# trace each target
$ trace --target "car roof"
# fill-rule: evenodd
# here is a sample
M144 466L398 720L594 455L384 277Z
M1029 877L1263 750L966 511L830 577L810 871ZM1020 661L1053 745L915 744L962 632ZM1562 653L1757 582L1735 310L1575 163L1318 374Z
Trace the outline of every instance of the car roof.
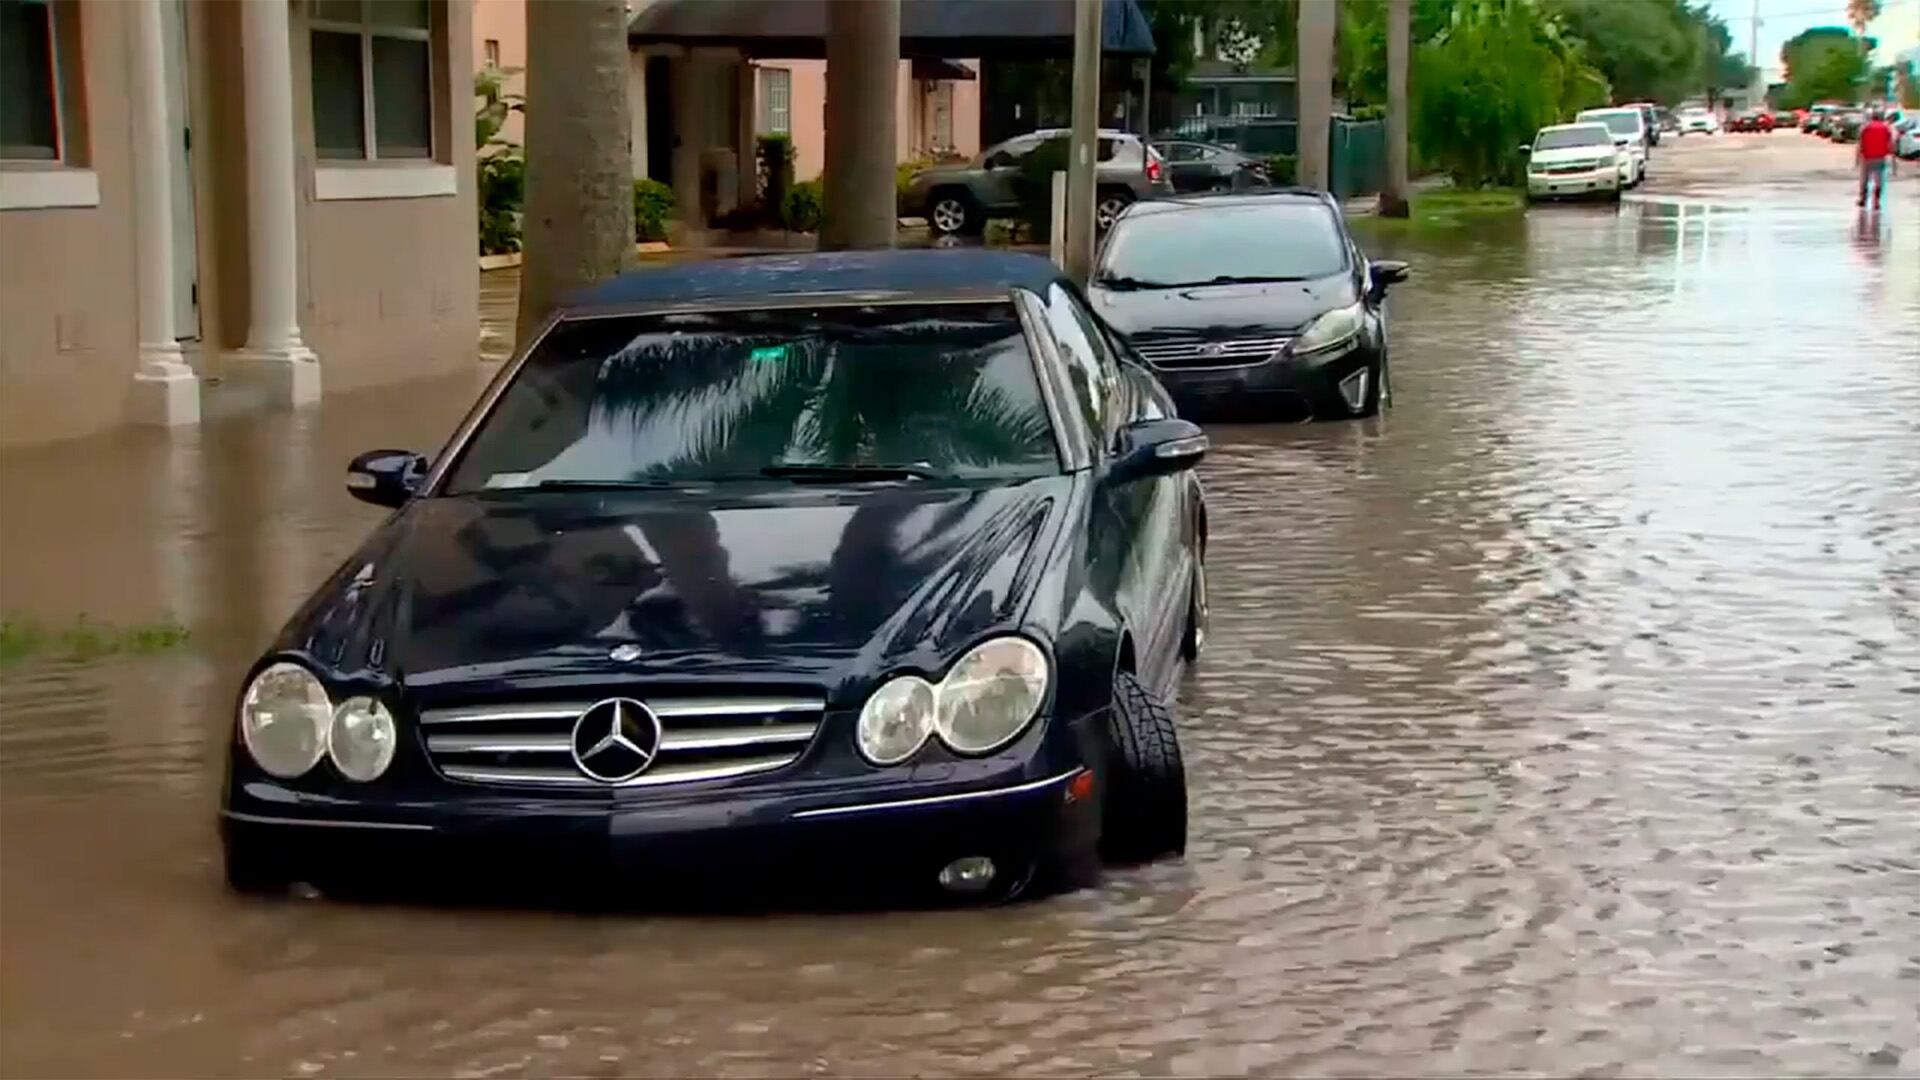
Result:
M1126 211L1126 219L1199 209L1259 205L1264 203L1285 202L1300 204L1315 204L1331 208L1335 206L1329 195L1315 189L1294 187L1279 187L1259 191L1204 193L1156 198L1135 203Z
M707 260L625 272L573 295L562 307L563 312L585 309L670 307L699 304L721 307L764 301L767 297L816 298L826 303L881 299L973 300L1003 297L1014 287L1041 293L1064 276L1049 260L1036 255L1002 251L921 249L796 254Z
M1614 106L1612 107L1599 107L1581 110L1576 117L1600 116L1612 114L1620 114L1643 115L1637 106Z
M1605 125L1592 121L1577 121L1567 123L1548 125L1538 129L1542 133L1549 131L1583 128L1597 128L1605 130Z

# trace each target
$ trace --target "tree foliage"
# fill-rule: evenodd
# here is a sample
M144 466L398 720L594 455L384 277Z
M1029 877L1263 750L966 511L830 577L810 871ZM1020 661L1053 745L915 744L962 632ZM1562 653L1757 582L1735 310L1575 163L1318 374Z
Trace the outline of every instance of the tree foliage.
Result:
M1557 29L1531 4L1515 3L1462 19L1416 50L1412 128L1425 159L1445 170L1460 187L1476 187L1513 181L1521 165L1515 146L1531 139L1537 128L1557 121L1570 110L1602 99L1603 91L1563 43L1556 43Z
M1777 102L1784 108L1804 108L1821 101L1832 100L1851 102L1857 100L1869 73L1867 54L1872 43L1859 38L1844 27L1826 26L1805 30L1783 44L1780 56L1786 69L1787 83Z

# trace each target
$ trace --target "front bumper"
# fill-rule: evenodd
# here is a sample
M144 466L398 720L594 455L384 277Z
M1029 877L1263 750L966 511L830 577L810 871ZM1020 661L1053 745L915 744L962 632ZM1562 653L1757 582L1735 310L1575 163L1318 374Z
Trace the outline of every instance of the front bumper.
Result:
M1153 365L1152 371L1184 413L1250 413L1260 418L1340 420L1356 415L1339 389L1342 381L1359 372L1368 372L1368 378L1378 377L1379 350L1360 341L1348 348L1303 358L1286 354L1253 364L1214 367Z
M303 793L291 785L256 777L230 784L220 822L224 843L251 859L268 858L287 879L399 887L433 885L480 891L584 887L607 899L647 903L683 893L780 883L805 891L888 882L919 890L934 886L940 869L959 857L987 856L1008 880L1047 864L1069 865L1088 859L1099 841L1099 799L1086 791L1086 765L1049 753L1025 759L939 763L861 777L768 784L696 783L635 797L596 789L587 797L461 785L434 798L353 802Z
M1615 166L1608 166L1582 173L1554 174L1528 174L1528 192L1535 197L1562 197L1611 192L1619 187L1632 167L1630 162Z

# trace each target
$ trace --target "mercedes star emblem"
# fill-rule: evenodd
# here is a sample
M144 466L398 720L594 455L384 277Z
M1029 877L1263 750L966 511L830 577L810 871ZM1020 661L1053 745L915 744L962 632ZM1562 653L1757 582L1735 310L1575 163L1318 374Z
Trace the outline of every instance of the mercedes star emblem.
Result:
M658 752L662 739L662 728L656 715L642 702L628 698L611 698L592 705L576 719L570 738L570 750L575 764L585 776L611 785L636 778L649 767Z
M1215 357L1223 355L1227 349L1223 344L1216 342L1207 342L1200 346L1199 351L1202 356Z
M612 648L609 655L613 661L624 663L631 662L640 658L643 652L639 645L631 643L623 643Z

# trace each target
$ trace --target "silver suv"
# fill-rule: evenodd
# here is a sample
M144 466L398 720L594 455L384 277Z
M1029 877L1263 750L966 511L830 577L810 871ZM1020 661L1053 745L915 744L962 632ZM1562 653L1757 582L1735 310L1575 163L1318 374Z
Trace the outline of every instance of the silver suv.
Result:
M1049 142L1068 140L1070 129L1038 129L994 145L966 164L933 167L915 174L901 198L901 214L925 217L933 231L943 234L980 232L989 218L1017 216L1020 210L1017 180L1023 159ZM1097 222L1102 231L1133 201L1174 192L1162 156L1134 134L1110 130L1099 131L1096 177Z

